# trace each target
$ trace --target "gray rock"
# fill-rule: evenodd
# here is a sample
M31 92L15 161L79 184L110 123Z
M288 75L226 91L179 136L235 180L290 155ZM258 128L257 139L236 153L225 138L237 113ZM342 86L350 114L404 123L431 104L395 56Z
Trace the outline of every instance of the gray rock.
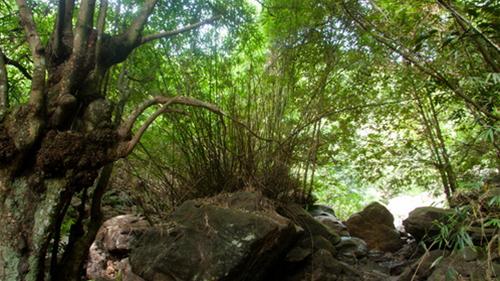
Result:
M324 205L312 205L308 210L308 211L313 217L322 216L331 216L336 217L335 212L331 207Z
M291 203L290 203L279 206L278 211L281 215L289 219L306 231L311 236L318 235L322 236L329 241L333 245L337 244L340 240L340 236L334 231L333 231L323 224L319 222L306 211L299 205Z
M447 216L451 214L454 211L445 209L433 207L419 207L414 210L409 214L408 218L403 221L406 232L410 233L417 241L421 241L426 235L432 236L438 233L439 229L436 224L436 222L444 222Z
M349 236L350 234L347 229L347 227L342 221L335 217L330 215L328 216L322 215L320 216L315 216L314 218L319 222L323 224L329 229L340 236Z
M151 228L135 243L130 258L133 271L146 280L164 281L181 280L261 280L275 262L278 256L284 256L285 252L301 233L299 229L289 220L279 215L258 200L252 201L256 204L247 204L248 198L258 198L248 194L237 193L236 195L227 195L223 201L221 197L207 199L202 201L188 201L184 203L170 215L169 223L161 228ZM245 197L244 202L237 203ZM234 196L241 198L236 201Z
M338 255L346 257L360 258L366 256L368 253L368 247L366 243L366 242L359 238L355 237L341 237L341 240L335 247L338 252Z

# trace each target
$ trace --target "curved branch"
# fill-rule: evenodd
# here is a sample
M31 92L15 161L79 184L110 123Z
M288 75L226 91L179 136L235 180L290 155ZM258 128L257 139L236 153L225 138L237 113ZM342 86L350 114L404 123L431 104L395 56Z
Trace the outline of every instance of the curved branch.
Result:
M188 97L181 96L168 98L166 97L158 96L141 104L133 113L124 125L120 127L118 134L121 136L124 132L129 133L133 125L139 116L148 108L157 104L162 104L163 106L154 112L141 126L132 138L132 139L119 148L118 153L119 157L125 157L132 151L139 142L141 137L153 122L162 114L168 112L178 112L169 108L170 106L176 104L194 107L204 108L216 114L224 116L225 114L219 108L212 104Z
M6 65L11 65L18 69L27 79L31 80L32 78L31 74L28 71L22 64L17 61L11 59L5 56L5 54L2 54Z
M160 32L156 34L147 35L142 37L140 44L144 44L157 39L173 37L173 36L187 32L207 24L210 24L217 20L221 18L221 16L216 16L196 23L185 26L175 30L166 31Z

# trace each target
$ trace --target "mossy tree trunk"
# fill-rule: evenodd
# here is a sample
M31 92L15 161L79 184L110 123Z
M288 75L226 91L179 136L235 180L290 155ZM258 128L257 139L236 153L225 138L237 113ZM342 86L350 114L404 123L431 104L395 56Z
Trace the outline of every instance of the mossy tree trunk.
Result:
M106 19L107 4L106 0L101 1L99 9L95 7L95 0L81 0L77 14L73 15L75 4L73 0L59 1L57 17L50 41L45 46L39 37L32 13L25 0L17 0L21 22L30 48L33 65L29 102L9 109L7 82L2 54L0 65L0 219L0 280L79 280L88 249L101 222L100 202L106 185L102 183L93 184L102 168L131 152L148 126L161 114L169 111L169 105L178 104L205 108L220 113L216 107L187 97L156 97L143 103L124 121L115 126L112 121L111 107L106 99L106 94L100 90L104 75L112 66L125 60L134 49L152 40L172 36L212 22L213 18L175 30L143 36L142 31L157 1L147 0L126 31L117 35L108 35L103 32ZM71 228L68 243L64 249L58 249L61 224L73 197L78 194L81 202L78 208L78 218ZM148 108L155 105L162 105L133 135L131 131L138 117ZM76 17L76 25L71 24ZM102 173L110 173L109 168Z

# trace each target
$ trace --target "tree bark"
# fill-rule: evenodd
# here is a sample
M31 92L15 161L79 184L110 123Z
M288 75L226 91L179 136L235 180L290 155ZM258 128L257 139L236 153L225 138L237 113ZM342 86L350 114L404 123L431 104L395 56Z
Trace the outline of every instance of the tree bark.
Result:
M75 28L72 24L75 0L60 0L53 32L47 45L43 44L38 33L32 12L26 0L16 0L21 24L25 32L33 64L32 75L20 69L26 77L32 78L29 102L14 108L8 108L7 78L5 65L10 62L0 51L0 116L0 137L0 221L4 224L0 228L0 280L31 281L56 280L66 281L79 280L88 249L101 223L100 205L114 161L130 153L154 118L149 118L134 136L131 131L135 122L145 109L140 109L123 124L112 122L111 107L107 101L101 85L110 67L125 60L131 52L142 44L156 39L174 36L213 22L216 17L178 29L143 38L142 32L157 0L146 0L142 8L123 34L113 36L104 34L108 1L102 0L97 18L97 31L94 31L95 0L80 0ZM163 105L154 116L177 110L168 107L173 104L201 107L222 114L215 106L187 97L162 97L145 106ZM60 229L71 202L75 196L80 196L79 217L71 228L68 244L62 250L59 246L61 236ZM94 186L99 171L102 175ZM121 121L121 111L117 116L117 122Z

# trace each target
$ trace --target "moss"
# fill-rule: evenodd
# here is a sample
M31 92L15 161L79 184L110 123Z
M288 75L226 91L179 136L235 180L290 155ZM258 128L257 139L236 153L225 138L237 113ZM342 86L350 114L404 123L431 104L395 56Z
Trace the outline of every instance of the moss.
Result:
M82 154L84 151L84 136L80 133L71 131L59 132L53 130L48 132L43 141L37 156L36 162L37 166L49 176L63 175L66 170L76 167Z
M17 276L19 275L18 269L20 261L20 258L18 253L10 247L0 245L0 280L18 280Z

